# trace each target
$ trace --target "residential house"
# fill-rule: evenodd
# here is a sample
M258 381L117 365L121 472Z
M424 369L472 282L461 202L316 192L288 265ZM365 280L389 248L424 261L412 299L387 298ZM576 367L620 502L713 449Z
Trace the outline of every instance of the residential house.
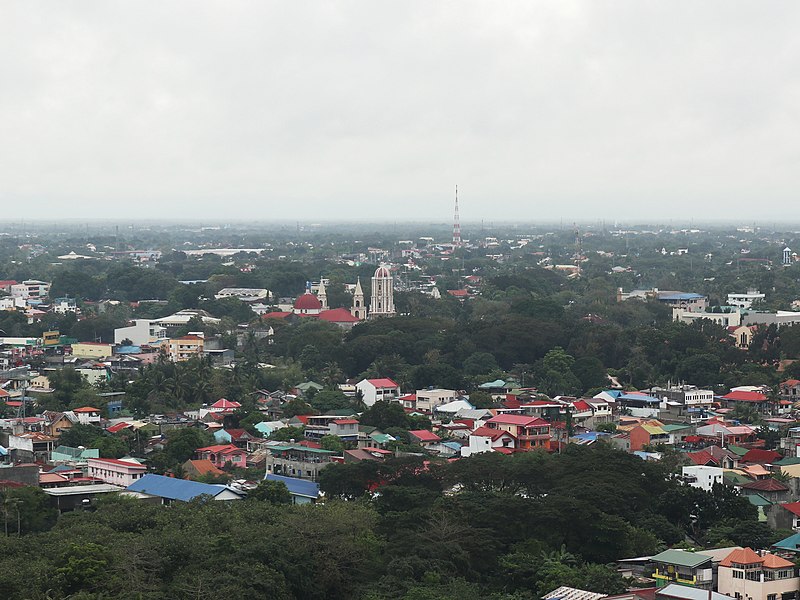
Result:
M457 399L459 395L455 390L441 389L433 389L419 390L416 391L416 404L415 409L419 411L430 413L439 406L449 403Z
M706 592L700 591L699 594L696 588L687 586L682 584L670 583L669 585L657 589L654 596L655 600L730 600L730 596L711 591ZM646 596L647 600L651 599Z
M212 464L218 468L223 468L227 465L235 467L246 468L247 451L232 444L224 444L200 448L196 450L197 457L202 460L209 460Z
M122 494L146 500L153 501L160 504L170 504L175 501L188 502L200 496L207 496L214 500L220 501L241 499L243 494L223 485L215 484L206 484L189 480L175 478L152 474L147 474L129 486Z
M781 383L779 387L779 392L781 399L791 401L793 402L800 401L800 380L794 379L790 379Z
M139 462L128 460L123 460L104 458L91 458L87 460L87 476L101 480L106 483L127 487L145 475L147 468Z
M72 411L59 412L55 411L45 411L41 414L45 419L42 429L42 432L53 437L59 437L65 431L69 430L76 423L80 422L78 416Z
M768 412L772 404L768 397L762 393L756 391L734 390L719 398L725 402L726 407L733 408L738 404L756 407L759 412L764 413Z
M512 434L517 441L517 448L521 450L542 449L549 449L551 429L550 423L540 418L521 415L503 414L494 417L485 422L487 428L506 431Z
M652 421L645 421L634 427L629 431L630 443L630 451L634 452L641 450L647 446L653 446L657 444L669 444L670 440L670 434L662 428L662 424L658 421L650 420Z
M326 435L335 435L346 441L351 441L356 442L358 439L358 421L355 419L332 415L317 415L313 416L307 416L304 433L305 437L318 440Z
M516 446L516 438L508 431L501 429L494 429L485 426L475 429L470 435L468 441L468 445L462 447L460 453L462 457L467 457L473 454L493 451L497 451L505 453L512 453Z
M296 444L278 444L266 447L267 451L266 462L266 472L278 475L282 475L314 481L318 481L319 472L331 463L331 456L335 452L317 448L312 448Z
M270 473L266 475L265 480L283 483L287 487L292 499L292 504L304 504L315 503L320 497L320 493L319 484L309 480L273 474Z
M774 529L791 529L795 531L800 531L800 502L790 502L772 505L767 515L768 519L768 524Z
M421 430L411 430L408 432L411 443L416 444L425 448L440 443L441 439L438 435L428 430L423 429Z
M75 409L72 411L78 419L79 423L86 425L89 424L99 425L101 418L101 409L89 406L86 406Z
M240 408L241 408L241 404L235 401L230 401L224 398L221 398L207 408L208 412L215 413L228 413L233 412Z
M696 487L708 492L712 491L714 485L723 485L723 479L724 469L712 466L704 466L692 465L692 466L682 466L682 476L685 483L692 487Z
M176 362L181 362L186 361L192 358L202 357L204 350L204 337L197 335L188 335L177 338L168 339L168 354L171 361Z
M232 444L240 448L246 448L249 441L255 438L244 429L238 428L239 429L230 428L228 429L221 429L213 433L216 442L219 444Z
M797 575L797 569L794 563L779 556L767 552L758 553L749 548L733 550L720 564L718 570L718 591L731 597L752 600L796 600L800 591L800 579Z
M377 379L365 379L357 383L355 388L362 393L362 399L365 405L369 407L382 400L389 401L399 398L402 394L399 385L391 379L385 378Z
M670 549L651 557L651 562L654 567L653 578L659 588L675 583L711 591L713 583L712 556L681 550Z
M201 477L215 477L228 476L225 472L216 467L212 462L206 459L194 460L189 459L182 466L186 478L195 480Z
M771 478L767 478L746 483L739 486L740 493L745 496L756 494L760 495L774 504L778 503L785 502L789 499L790 491L788 486L778 480Z

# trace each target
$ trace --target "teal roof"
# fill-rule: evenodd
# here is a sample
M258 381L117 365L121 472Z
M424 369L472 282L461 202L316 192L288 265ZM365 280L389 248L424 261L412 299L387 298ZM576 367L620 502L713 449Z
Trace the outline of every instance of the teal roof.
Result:
M723 474L723 480L727 483L735 485L740 484L744 484L748 483L752 481L751 479L741 474L730 471L725 471Z
M684 424L667 424L660 427L665 431L670 432L677 431L690 428L692 425Z
M478 386L480 390L481 389L503 388L507 385L504 380L499 379L494 381L485 383Z
M303 391L306 391L312 387L320 390L324 389L322 385L317 383L313 381L307 381L309 382L304 382L297 385L296 389Z
M395 438L387 434L379 433L370 434L370 438L376 442L380 444L386 444L390 442L395 441Z
M733 445L728 445L727 448L728 450L741 457L742 456L748 452L748 449L740 447Z
M651 557L651 561L691 568L695 568L711 560L710 556L682 550L676 550L670 549Z
M780 460L773 464L781 466L788 466L798 464L800 464L800 457L787 457Z
M754 494L752 495L748 495L747 498L752 504L759 507L768 506L774 504L759 494Z
M795 552L800 552L800 532L786 538L775 543L775 544L771 547Z
M306 451L311 453L326 454L334 454L336 452L322 449L314 448L293 444L289 444L287 445L283 445L267 446L267 449L273 451L280 451L297 450Z

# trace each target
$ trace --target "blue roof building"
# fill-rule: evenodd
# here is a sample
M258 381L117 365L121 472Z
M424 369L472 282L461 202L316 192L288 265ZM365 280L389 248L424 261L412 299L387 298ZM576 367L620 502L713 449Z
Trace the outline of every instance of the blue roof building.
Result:
M182 501L187 502L204 495L210 496L214 500L237 500L242 498L241 494L224 485L209 484L152 474L148 474L126 488L125 492L140 498L159 498L162 504L168 504L174 501Z
M320 487L318 483L296 478L272 474L271 473L266 475L265 479L269 481L277 481L285 484L291 495L293 504L304 504L316 502L320 494Z

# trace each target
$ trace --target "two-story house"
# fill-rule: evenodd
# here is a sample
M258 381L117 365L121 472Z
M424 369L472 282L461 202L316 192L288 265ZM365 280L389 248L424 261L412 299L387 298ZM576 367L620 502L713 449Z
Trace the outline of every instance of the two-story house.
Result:
M247 451L232 444L225 444L199 448L196 450L197 458L201 460L209 460L216 468L222 468L228 465L235 467L246 468Z
M656 581L657 587L661 588L672 583L676 583L705 590L711 590L713 585L713 576L712 557L708 555L680 550L670 549L651 557L651 562L654 568L653 577Z
M796 600L800 594L800 578L797 574L797 568L794 563L779 556L767 552L757 553L748 547L735 550L720 562L718 570L718 591L731 597L752 600Z
M501 414L487 420L485 426L491 429L503 430L512 434L517 441L517 448L521 450L542 449L548 449L551 435L551 427L549 422L537 417L531 417L523 415Z
M267 446L266 467L267 474L273 474L310 480L317 481L321 470L331 464L331 455L336 454L332 451L287 443L286 444Z
M389 401L399 398L401 394L400 386L395 382L388 378L381 378L377 379L364 379L356 384L356 389L361 392L364 404L369 407L382 400Z

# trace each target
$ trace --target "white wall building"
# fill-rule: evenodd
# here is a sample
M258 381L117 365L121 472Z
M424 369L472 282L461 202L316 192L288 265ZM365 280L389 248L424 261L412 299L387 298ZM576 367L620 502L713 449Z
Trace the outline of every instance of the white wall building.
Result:
M734 306L745 309L750 309L754 303L763 301L765 298L765 294L761 293L758 290L750 288L746 293L730 293L727 297L727 304L730 306Z
M167 330L164 326L159 325L157 321L144 319L135 319L133 325L126 327L115 329L114 334L114 338L115 344L121 344L123 340L127 339L131 341L133 345L139 346L144 345L151 345L167 339L168 337Z
M26 280L21 283L15 284L11 286L10 291L11 295L25 300L32 299L37 299L44 298L48 296L51 284L49 283L37 280Z
M702 466L684 466L682 469L682 474L686 483L690 486L699 488L709 492L712 491L714 484L723 484L723 479L724 469L718 467Z
M368 407L373 405L378 401L385 400L390 401L398 398L401 394L400 388L398 384L392 380L387 378L379 379L364 379L356 384L356 389L362 392L364 404Z

